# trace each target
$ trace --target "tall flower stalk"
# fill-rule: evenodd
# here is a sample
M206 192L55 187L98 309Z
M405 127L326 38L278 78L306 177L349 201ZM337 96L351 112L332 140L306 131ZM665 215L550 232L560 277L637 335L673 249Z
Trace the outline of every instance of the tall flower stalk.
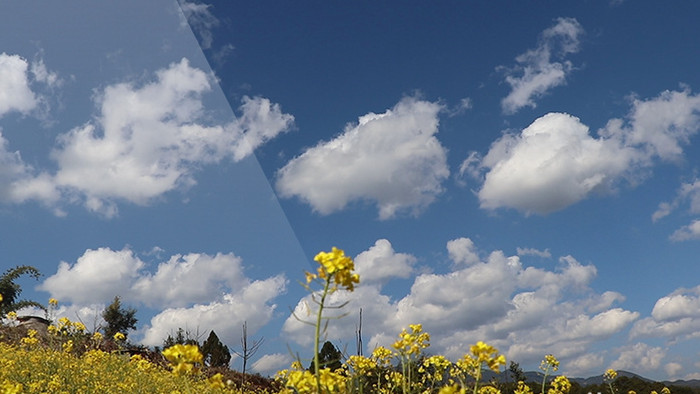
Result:
M329 317L324 317L324 308L332 308L326 305L327 296L339 290L353 291L355 284L359 284L359 275L353 272L354 268L354 262L350 257L346 256L343 250L333 247L330 252L321 252L316 255L314 259L320 265L317 269L317 273L305 272L306 280L305 288L311 292L312 299L318 306L315 323L314 344L314 372L318 393L322 392L321 385L321 372L319 354L319 347L321 335L321 328L324 319L329 319ZM316 293L311 287L312 281L320 284L322 288L320 292L320 299L316 299ZM346 303L331 307L337 309L342 308Z
M610 390L610 394L616 394L616 393L613 386L613 382L617 377L617 373L616 371L612 369L608 369L603 376L604 381L607 383Z
M542 361L539 368L544 372L544 374L542 383L541 394L545 394L545 389L547 378L552 372L557 372L559 365L559 361L552 354L548 354Z

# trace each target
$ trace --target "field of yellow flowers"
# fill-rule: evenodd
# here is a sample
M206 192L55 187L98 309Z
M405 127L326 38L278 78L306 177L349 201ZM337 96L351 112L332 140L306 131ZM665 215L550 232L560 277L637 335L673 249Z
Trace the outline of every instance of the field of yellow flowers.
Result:
M400 333L391 348L377 347L369 357L350 355L338 370L324 368L319 359L319 341L324 320L335 318L324 315L324 308L334 307L326 304L327 295L339 290L352 291L361 279L354 271L354 263L342 250L334 248L329 252L321 252L314 258L320 265L315 273L307 272L305 286L318 307L314 319L308 323L315 326L313 369L304 369L300 361L295 361L290 368L278 372L273 385L236 384L222 373L205 367L198 345L175 344L160 353L129 354L124 347L125 336L119 332L112 338L105 338L99 332L88 333L82 323L63 318L43 332L11 324L17 319L14 312L9 313L0 333L0 393L286 393L440 393L501 394L503 386L493 382L483 382L483 370L499 372L507 360L497 349L483 342L474 343L462 358L453 362L440 355L426 357L424 351L430 344L430 335L418 324L411 325ZM544 374L541 384L512 383L507 393L522 394L567 394L572 386L564 375L548 379L560 366L554 355L546 355L540 367ZM617 394L613 384L617 374L609 369L604 376L611 394ZM48 305L55 307L58 301L51 299Z

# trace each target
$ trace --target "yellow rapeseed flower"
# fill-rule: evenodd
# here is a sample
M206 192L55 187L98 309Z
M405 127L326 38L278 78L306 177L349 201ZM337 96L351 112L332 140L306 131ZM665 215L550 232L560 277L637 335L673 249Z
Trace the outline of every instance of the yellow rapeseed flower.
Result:
M222 379L223 379L223 375L220 373L216 373L216 374L212 376L207 380L209 384L209 386L213 389L224 389L226 386Z
M547 354L549 355L546 355L544 360L542 360L540 367L541 370L547 373L548 372L553 371L557 371L559 366L559 361L551 354Z
M68 340L68 341L62 344L62 347L63 351L67 352L71 352L73 349L73 342L72 340Z
M39 341L38 337L36 339L37 331L33 329L29 329L27 332L27 336L23 337L20 341L21 345L24 346L29 346L36 345Z
M608 369L603 376L605 381L611 381L615 380L617 376L617 372L616 371L612 369Z
M23 392L23 385L20 383L15 383L7 380L1 385L0 386L0 392L7 394L18 394Z
M81 333L87 330L86 329L85 325L81 322L73 322L73 325L74 329L80 333Z
M49 301L49 305L53 306L57 306L58 304L58 300L54 298L50 298Z
M125 338L126 338L124 334L120 332L118 332L114 334L113 339L118 342L125 340Z
M355 374L360 375L365 375L379 366L376 361L370 358L364 356L358 355L351 355L347 361L347 365L351 367Z
M442 387L438 392L438 394L464 394L466 393L466 389L456 384L452 384L454 385L446 386Z
M571 384L568 379L564 376L557 376L551 383L551 387L548 391L548 394L567 394L571 388Z
M359 275L352 272L354 269L354 263L352 259L344 254L344 251L333 246L331 252L319 252L314 258L321 266L317 269L318 275L306 273L307 284L317 277L325 280L332 278L335 284L340 286L349 291L353 291L355 284L359 283Z
M302 394L311 393L315 393L317 388L315 375L309 371L305 370L301 371L296 370L290 371L285 384L285 388L290 389L289 393L297 393Z
M533 393L530 387L527 385L522 381L518 381L517 386L518 387L514 390L514 394L531 394Z
M71 323L71 322L67 317L63 317L59 319L59 327L58 325L59 330L62 330L68 327L70 327Z
M404 328L399 335L399 339L392 346L400 353L407 355L417 355L421 353L422 349L429 347L430 335L427 333L422 331L422 325L418 324L409 325L412 331L410 334Z
M15 311L11 311L6 314L7 319L13 321L17 319L17 313Z
M498 372L500 366L506 364L506 359L504 355L499 355L497 349L481 341L469 348L479 364L484 363L494 372Z
M478 393L481 394L501 394L501 391L495 387L490 385L485 385L487 386L483 386L479 387Z
M172 364L173 371L176 375L180 375L194 371L194 363L202 364L203 360L203 356L199 350L198 345L190 345L176 344L166 349L162 352L163 356Z

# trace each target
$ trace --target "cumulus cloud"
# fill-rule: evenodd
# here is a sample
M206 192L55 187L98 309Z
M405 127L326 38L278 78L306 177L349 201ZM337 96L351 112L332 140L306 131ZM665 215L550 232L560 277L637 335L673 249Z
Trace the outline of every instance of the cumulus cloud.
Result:
M391 218L401 211L408 210L415 214L430 204L443 189L442 183L449 175L446 159L446 150L434 136L438 131L438 114L442 109L441 105L410 97L403 99L391 109L381 114L370 113L359 118L358 123L347 126L342 134L327 142L321 142L290 161L277 174L276 188L280 195L287 198L296 197L309 204L315 211L325 215L342 209L354 201L374 201L378 207L380 220Z
M700 304L700 286L690 289L681 288L668 295L661 298L655 304L650 317L645 318L635 323L630 333L631 338L650 337L659 337L664 338L670 343L686 340L697 337L697 333L700 329L700 312L698 312Z
M503 113L512 114L525 106L536 107L535 100L545 94L551 89L566 83L566 78L573 68L572 62L563 59L570 54L578 52L580 47L579 37L583 34L584 30L575 18L558 18L553 26L542 32L539 42L536 48L530 50L516 57L517 65L511 68L500 67L506 72L506 82L511 86L511 91L501 102Z
M652 372L657 371L660 367L663 359L666 355L666 351L662 348L658 347L653 347L643 343L638 343L617 350L620 355L609 367L616 370L633 370L640 373L645 372Z
M661 337L665 338L671 342L688 339L694 337L700 328L700 286L690 289L681 288L668 295L661 298L655 303L650 316L635 323L630 333L631 338L646 337Z
M118 294L127 303L143 305L161 311L152 318L149 324L141 329L142 343L152 346L160 344L165 337L179 328L196 329L192 325L216 331L225 342L232 343L236 341L237 330L246 320L251 332L255 332L270 320L275 308L274 299L286 290L287 280L281 275L261 280L251 280L244 275L242 259L231 253L211 255L196 253L173 256L158 265L154 273L149 272L147 264L128 248L116 251L105 247L93 250L88 250L74 263L61 262L56 272L41 283L38 289L46 291L63 303L73 303L72 308L84 308L95 303L106 305Z
M213 42L213 35L211 30L219 25L219 20L213 15L209 9L212 6L207 4L192 2L185 0L179 0L180 8L182 12L182 26L189 26L199 38L200 46L204 49L210 49Z
M73 264L61 261L55 274L50 276L40 285L39 289L49 292L54 298L75 303L105 302L117 295L127 296L132 283L138 279L139 273L146 265L130 250L125 248L120 251L114 251L108 248L101 248L93 250L88 250Z
M25 176L12 192L15 200L36 199L46 203L54 203L58 195L69 201L81 200L87 209L109 217L117 214L116 200L122 200L143 205L171 190L188 187L196 183L194 173L201 164L213 164L227 158L238 161L248 156L261 144L290 128L294 117L283 113L278 105L259 97L244 97L239 109L240 116L223 125L205 125L207 117L203 104L203 95L211 90L212 76L199 69L191 67L186 58L156 72L155 80L138 87L135 83L120 83L108 86L98 95L99 114L92 120L60 136L51 156L59 166L55 176L43 173L33 177Z
M586 198L591 192L609 190L617 179L625 173L635 157L634 152L615 142L591 137L588 128L577 118L567 114L551 113L536 120L518 135L507 134L493 143L487 155L481 160L480 165L488 169L482 186L478 193L482 208L491 209L503 207L513 207L528 214L533 213L545 214L564 208Z
M456 264L463 264L470 265L480 261L480 257L472 240L468 238L461 238L455 239L447 242L447 248L450 259Z
M689 224L680 228L672 233L669 238L673 241L683 241L695 239L700 239L700 219L696 219Z
M293 116L282 112L279 105L261 97L243 97L237 116L221 124L209 124L210 117L204 107L204 95L212 90L213 76L189 65L188 59L184 59L157 71L154 80L141 84L126 82L109 85L97 94L95 100L100 112L89 121L59 136L51 155L58 168L54 174L37 170L24 163L19 152L10 151L6 140L0 135L0 200L13 203L35 200L54 209L57 214L62 214L61 202L82 202L87 209L107 217L116 216L118 200L144 205L174 189L190 187L196 183L194 174L201 165L217 163L225 159L240 161L251 155L256 148L293 126ZM48 70L41 58L30 65L22 57L1 53L0 58L0 116L12 111L24 114L39 110L45 100L30 89L30 81L41 83L51 88L60 86L62 81L56 73Z
M515 249L519 257L520 256L536 256L544 258L551 258L551 254L549 250L550 249L545 249L544 251L532 248L521 248L519 247Z
M264 376L271 376L278 371L289 367L292 361L293 361L289 354L277 353L262 355L252 366L253 371Z
M29 193L28 187L19 187L17 186L31 177L31 168L22 161L20 152L16 151L13 152L9 150L9 142L4 138L0 131L0 201L12 202L18 199L18 194L22 189L22 193Z
M45 124L49 123L51 104L56 99L47 93L55 93L55 89L62 86L63 80L57 73L48 69L44 63L41 50L31 63L21 56L14 54L0 53L0 118L9 113L17 112L25 116L30 115L40 120Z
M675 210L687 202L688 204L687 212L696 215L700 213L700 180L697 179L692 182L682 184L673 200L660 203L657 209L652 215L652 221L655 222L669 215ZM673 241L683 241L695 239L700 239L700 220L696 219L687 225L683 226L672 233L669 238Z
M354 260L355 264L355 270L360 276L362 282L379 282L387 280L391 278L408 278L413 272L413 265L416 261L415 257L411 255L402 253L396 253L388 240L384 239L378 239L372 247L356 256Z
M137 298L147 305L176 307L183 306L194 302L199 303L210 301L216 294L224 293L227 289L234 289L247 285L247 280L242 271L242 259L232 254L218 254L214 256L196 253L192 253L184 256L179 255L173 256L166 262L161 263L154 274L145 273L130 287Z
M9 55L4 52L0 54L0 118L10 111L16 111L26 115L36 107L37 103L37 97L31 89L28 72L29 66L27 60L17 55Z
M401 329L411 324L422 323L425 330L432 334L431 353L444 354L454 359L461 357L471 344L482 339L496 346L511 359L515 359L522 363L537 363L544 354L555 352L575 374L597 373L604 354L589 352L592 345L626 329L639 317L638 313L613 306L625 298L614 292L596 293L588 286L597 273L594 266L581 264L571 256L562 257L554 271L525 266L518 256L506 256L502 251L493 251L486 258L467 264L456 265L448 272L417 275L406 295L393 298L384 294L382 283L360 283L353 293L336 291L329 300L334 306L349 302L344 310L351 314L342 321L331 320L328 329L328 337L351 340L357 327L346 320L356 318L356 311L362 307L364 342L370 350L377 345L390 346ZM289 316L282 329L289 339L306 346L310 341L310 327ZM476 247L464 237L447 243L448 252L458 259L471 254L458 251L472 250ZM308 296L298 302L293 312L300 318L313 316L314 305Z
M700 180L695 179L693 182L683 183L679 189L676 196L672 201L660 203L658 209L653 213L652 218L654 222L667 216L680 206L682 204L688 201L689 205L689 213L696 214L700 213Z
M148 346L158 346L168 334L175 331L179 328L194 324L208 330L214 330L224 343L234 343L240 339L237 329L246 323L250 333L252 334L269 322L277 306L272 301L285 291L287 281L282 275L263 280L253 281L238 289L231 289L218 300L209 302L205 304L198 304L188 307L166 309L154 316L145 330L142 343Z
M577 118L567 114L550 113L539 118L518 134L507 133L494 142L484 157L472 152L460 167L460 173L480 177L483 182L478 192L481 207L487 209L514 208L527 214L545 214L562 209L587 198L592 194L610 192L624 179L633 185L642 178L645 170L652 166L656 160L676 162L682 156L682 146L700 129L700 97L687 90L661 93L658 97L647 100L634 99L627 119L612 119L599 131L597 137L590 135L589 128ZM662 217L671 206L663 205L656 217Z

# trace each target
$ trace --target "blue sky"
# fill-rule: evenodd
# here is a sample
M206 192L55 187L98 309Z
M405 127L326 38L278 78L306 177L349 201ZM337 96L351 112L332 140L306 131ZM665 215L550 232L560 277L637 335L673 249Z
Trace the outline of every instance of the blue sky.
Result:
M560 357L563 372L573 376L599 375L607 368L631 370L654 379L699 378L700 288L697 259L700 234L700 167L697 136L700 124L697 4L667 6L652 2L426 3L409 1L377 3L179 2L162 0L149 2L34 4L5 4L0 19L0 238L4 268L31 263L45 274L41 281L23 280L24 296L41 301L60 299L59 315L83 320L89 328L100 324L95 315L116 295L138 310L139 326L130 339L153 346L180 327L206 335L213 328L230 348L238 349L241 325L247 320L251 338L266 338L252 368L266 374L290 363L289 348L307 355L312 331L291 316L306 313L307 297L298 282L318 251L338 246L354 257L362 282L353 294L336 293L334 302L349 301L347 318L330 323L328 338L352 353L358 308L363 308L363 339L367 348L390 344L402 327L420 322L433 335L431 350L457 359L477 340L487 341L527 369L535 369L546 353Z

